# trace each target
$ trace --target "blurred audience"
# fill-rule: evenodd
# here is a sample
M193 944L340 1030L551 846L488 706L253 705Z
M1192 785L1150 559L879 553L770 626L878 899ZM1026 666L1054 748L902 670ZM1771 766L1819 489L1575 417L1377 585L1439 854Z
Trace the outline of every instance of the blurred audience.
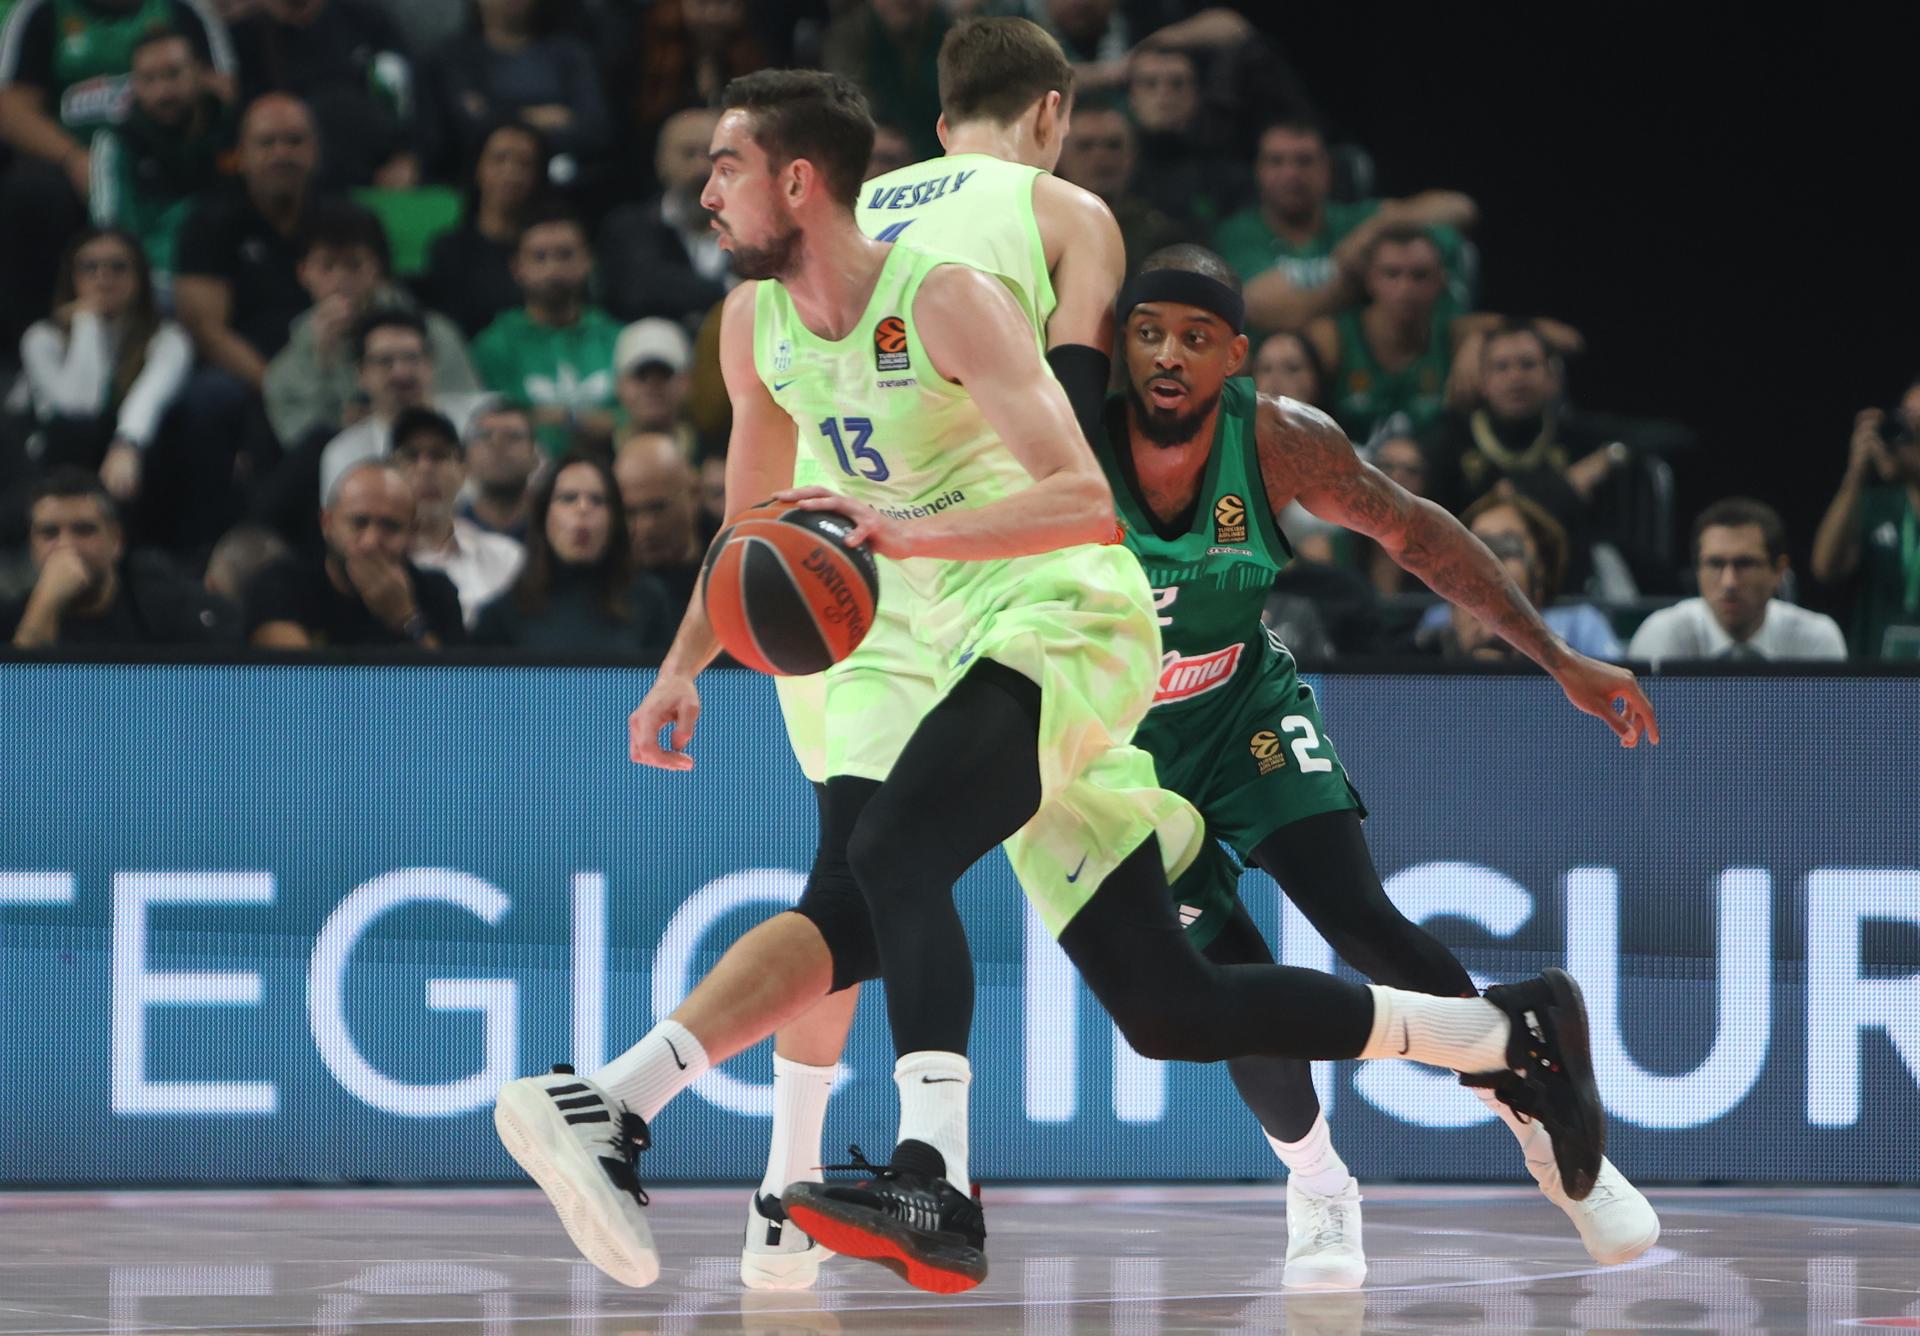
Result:
M420 135L428 161L440 176L456 176L464 165L476 160L488 131L502 119L518 119L539 130L557 155L564 155L570 167L602 157L611 145L610 121L593 53L581 40L562 29L559 0L476 0L477 26L435 51L426 63L419 102Z
M365 398L365 413L330 440L319 454L318 483L320 496L330 493L339 477L361 460L385 457L391 450L393 425L405 409L432 406L463 430L487 396L470 392L439 394L428 344L427 327L420 315L413 311L389 308L368 311L352 328L352 349L361 393Z
M1698 518L1693 527L1692 554L1700 595L1652 613L1634 633L1628 650L1632 658L1656 661L1671 658L1769 659L1845 659L1846 641L1837 623L1829 616L1784 602L1778 597L1789 567L1784 523L1772 508L1749 498L1735 497L1713 503Z
M727 81L768 66L771 57L753 22L748 0L654 0L643 9L617 67L630 73L622 99L625 136L632 147L627 169L641 177L654 166L649 152L670 116L689 107L716 108Z
M618 374L617 392L622 414L621 440L640 433L664 433L674 438L687 460L695 457L697 444L694 430L684 414L690 387L692 344L682 328L669 321L657 318L639 321L623 329L615 345L614 366Z
M315 429L340 430L359 384L351 345L354 326L371 310L416 310L411 294L391 280L388 237L377 216L355 204L324 201L316 205L305 228L297 277L314 304L292 322L288 344L269 363L262 387L270 424L281 442L296 442ZM432 385L440 393L473 393L481 389L458 327L438 313L422 312L432 364Z
M531 487L542 461L531 415L525 408L495 399L483 404L473 415L467 434L467 459L470 481L467 498L460 503L457 512L461 518L483 530L510 538L525 546Z
M1258 392L1264 395L1286 397L1317 406L1323 403L1327 376L1314 345L1297 331L1278 331L1262 341L1253 363L1253 374Z
M222 625L204 591L174 572L156 553L137 553L128 558L117 508L98 478L77 468L54 469L33 488L28 507L28 544L35 580L25 596L0 606L0 630L16 648L38 648L69 645L146 645L208 642L217 639Z
M467 468L460 436L448 418L428 408L408 408L394 421L392 456L399 472L411 485L415 498L415 525L411 557L416 566L444 574L453 582L461 603L465 623L471 628L482 606L512 583L523 561L523 551L519 542L476 526L456 514L457 501L467 481Z
M1407 434L1439 420L1446 408L1445 392L1457 338L1456 311L1446 297L1446 278L1440 249L1423 229L1398 227L1378 232L1362 263L1368 301L1364 308L1318 318L1304 331L1328 374L1333 415L1355 443L1369 443L1385 434Z
M247 638L255 646L276 649L302 649L330 646L415 646L432 650L464 640L464 627L456 588L444 574L421 570L408 559L414 528L414 492L406 480L388 460L362 460L334 482L320 516L325 555L317 559L290 558L264 568L245 592Z
M614 208L601 226L598 252L601 292L612 313L624 320L658 316L682 322L697 317L723 298L731 280L728 255L720 249L708 212L700 203L700 194L711 170L707 155L718 113L701 107L676 112L661 129L655 161L661 192L643 202Z
M615 432L617 399L612 359L621 327L603 310L586 301L593 260L585 225L571 212L555 209L532 214L521 234L514 258L514 277L523 295L524 307L504 313L476 338L470 351L486 387L533 409L539 440L550 455L563 454L578 438L609 446Z
M421 176L411 120L416 97L415 76L405 42L385 6L370 0L225 0L238 62L242 97L247 102L272 91L299 96L313 111L324 146L318 178L325 188L340 190L356 186L411 187Z
M1620 661L1626 654L1606 615L1589 602L1556 603L1564 587L1568 565L1568 539L1564 530L1547 511L1523 495L1500 491L1482 498L1459 516L1468 529L1501 556L1518 544L1531 573L1531 581L1521 586L1548 626L1577 651L1602 660ZM1426 643L1452 622L1457 626L1457 615L1444 604L1430 609L1420 623L1416 640Z
M881 122L876 125L874 145L864 177L866 181L912 164L915 160L912 144L901 130L889 123Z
M513 257L528 214L545 189L549 151L539 131L518 122L508 122L492 128L484 137L470 177L471 186L461 225L434 240L419 287L428 306L449 315L471 339L500 315L521 304L520 290L513 277Z
M223 185L222 158L232 150L235 132L233 105L208 88L206 67L191 38L175 28L150 29L131 50L130 104L124 121L95 130L91 140L89 213L96 227L118 227L137 237L146 252L161 300L170 302L177 238L197 198Z
M1505 319L1464 341L1455 368L1476 363L1479 404L1430 424L1421 437L1429 452L1437 501L1457 511L1504 484L1545 508L1570 536L1569 587L1584 589L1591 564L1592 498L1608 476L1631 458L1626 446L1611 439L1614 426L1591 421L1563 404L1560 352L1550 340L1550 325L1525 319ZM1561 326L1563 343L1578 337Z
M304 104L290 95L271 93L248 105L239 131L239 187L203 202L186 220L179 239L176 261L175 301L180 320L192 336L202 362L249 390L261 388L268 362L287 342L292 321L310 304L298 278L302 238L315 202L313 182L320 147L312 116Z
M1464 283L1462 230L1471 228L1478 214L1473 200L1458 192L1430 191L1405 199L1372 199L1348 203L1332 199L1332 161L1325 132L1313 121L1294 118L1268 126L1261 134L1254 167L1257 202L1222 222L1212 244L1246 280L1248 322L1258 329L1296 329L1360 303L1365 294L1365 259L1385 230L1412 227L1428 230L1439 252L1441 271L1454 284L1458 311L1472 304Z
M210 551L202 587L218 600L224 609L241 616L245 592L260 572L292 555L287 543L273 531L257 525L241 525L225 533Z
M1220 152L1225 139L1206 121L1200 91L1200 66L1191 52L1171 47L1147 47L1135 52L1128 66L1128 110L1137 132L1138 168L1133 179L1139 192L1155 207L1200 234L1210 234L1224 218L1226 202L1234 192L1236 167Z
M635 569L656 577L667 595L676 627L695 591L706 546L701 534L700 479L676 440L662 433L644 433L631 436L616 455L614 467Z
M833 22L826 35L822 55L823 67L857 82L865 92L874 117L898 128L906 137L915 160L939 156L942 151L935 128L941 112L937 65L938 50L951 21L946 9L936 0L869 0L846 7Z
M1814 578L1828 584L1854 580L1850 643L1855 656L1920 658L1920 379L1908 387L1892 422L1878 409L1865 409L1857 416L1843 479L1819 526L1811 556Z
M1100 197L1112 211L1121 230L1130 274L1137 263L1155 250L1190 238L1188 230L1158 207L1131 189L1136 165L1134 128L1124 112L1116 107L1088 103L1073 111L1058 167L1058 175Z
M186 35L208 70L202 81L210 89L232 97L235 60L225 27L203 4L185 0L14 0L0 28L0 141L12 149L11 162L0 161L0 265L0 344L11 347L28 324L46 312L46 276L85 217L93 180L92 133L125 120L132 101L129 88L134 48L152 30L165 26Z
M96 473L116 502L130 503L140 490L145 454L158 433L161 420L186 383L192 360L191 342L177 325L161 318L145 258L136 239L119 230L90 230L80 233L60 267L52 316L29 327L21 345L21 360L39 432L29 448L41 468L71 465Z
M474 636L477 644L532 648L554 652L605 651L644 653L665 649L678 626L657 580L649 575L634 576L625 521L611 469L598 453L576 450L563 455L537 489L532 504L525 566L510 590L484 607Z

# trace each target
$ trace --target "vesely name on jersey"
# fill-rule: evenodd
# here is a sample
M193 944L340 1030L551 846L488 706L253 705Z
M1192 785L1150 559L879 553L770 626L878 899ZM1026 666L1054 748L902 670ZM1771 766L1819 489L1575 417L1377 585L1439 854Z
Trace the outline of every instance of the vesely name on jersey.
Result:
M884 515L898 519L915 519L937 514L953 506L963 504L966 498L963 489L955 489L943 495L924 502L909 506L874 506L875 510Z
M1245 647L1243 643L1235 643L1215 652L1185 658L1173 651L1164 652L1162 670L1153 701L1154 706L1190 699L1222 687L1233 677Z
M951 180L951 191L957 193L971 177L978 172L974 169L927 180L891 187L876 188L871 196L867 208L874 210L896 210L914 208L938 198L949 192L949 184Z

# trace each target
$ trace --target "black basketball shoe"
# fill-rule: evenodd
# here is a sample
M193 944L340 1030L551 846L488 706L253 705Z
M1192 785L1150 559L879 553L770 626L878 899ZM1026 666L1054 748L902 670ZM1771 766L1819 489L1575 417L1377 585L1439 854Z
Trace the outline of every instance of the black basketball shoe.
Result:
M1602 1167L1606 1137L1605 1114L1592 1073L1587 1017L1579 985L1563 970L1549 967L1537 980L1488 987L1484 998L1507 1014L1512 1024L1507 1054L1509 1070L1461 1076L1465 1084L1489 1088L1516 1113L1540 1123L1550 1135L1563 1190L1574 1202L1587 1198Z
M841 1255L874 1261L893 1271L916 1289L937 1293L958 1293L979 1285L987 1276L984 1215L978 1202L960 1193L943 1175L945 1166L939 1152L919 1141L902 1141L889 1166L875 1166L854 1146L848 1148L853 1164L827 1167L828 1172L857 1172L868 1176L854 1183L797 1182L786 1189L782 1201L790 1219L823 1247Z

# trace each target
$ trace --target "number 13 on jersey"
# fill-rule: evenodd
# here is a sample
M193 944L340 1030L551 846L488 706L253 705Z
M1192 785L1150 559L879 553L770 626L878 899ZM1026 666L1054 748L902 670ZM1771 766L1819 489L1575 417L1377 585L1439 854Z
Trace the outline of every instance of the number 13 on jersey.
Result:
M820 421L819 431L831 444L841 470L849 476L859 476L875 482L886 481L890 476L890 471L880 452L869 444L873 431L873 424L869 418L853 417L837 419L831 417Z

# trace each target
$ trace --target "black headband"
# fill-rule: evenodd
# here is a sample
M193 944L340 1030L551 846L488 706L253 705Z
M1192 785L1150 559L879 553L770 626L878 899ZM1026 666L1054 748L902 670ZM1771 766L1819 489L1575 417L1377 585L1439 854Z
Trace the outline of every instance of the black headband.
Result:
M1209 276L1195 272L1168 268L1139 273L1123 286L1118 299L1118 317L1123 325L1137 305L1152 302L1168 302L1198 307L1220 317L1237 334L1243 333L1245 306L1243 297L1223 283Z

